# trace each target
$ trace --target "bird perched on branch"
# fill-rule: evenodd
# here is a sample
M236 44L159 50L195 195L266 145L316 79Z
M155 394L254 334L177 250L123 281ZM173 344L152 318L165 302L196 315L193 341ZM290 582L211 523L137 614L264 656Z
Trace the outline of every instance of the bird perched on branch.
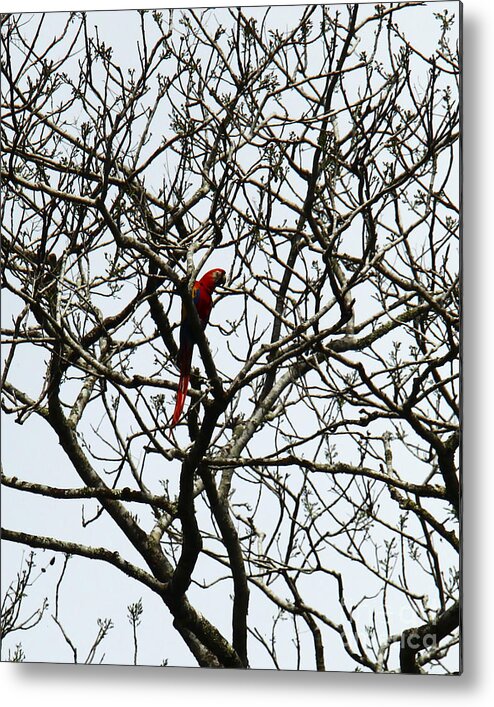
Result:
M176 425L182 413L189 384L193 348L196 341L193 334L191 320L185 304L182 304L182 318L180 332L180 343L178 355L178 363L180 376L176 402L170 430ZM225 282L225 271L219 267L209 271L199 280L194 283L191 294L202 327L204 330L209 320L213 303L212 294L217 286Z

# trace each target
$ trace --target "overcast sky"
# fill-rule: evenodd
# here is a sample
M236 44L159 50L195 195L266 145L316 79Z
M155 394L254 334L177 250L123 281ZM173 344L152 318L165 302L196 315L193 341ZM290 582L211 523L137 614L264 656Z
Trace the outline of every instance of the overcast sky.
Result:
M493 578L492 563L484 560L492 554L491 510L494 487L491 445L493 384L492 369L493 329L490 325L492 304L492 263L494 259L494 240L492 236L492 167L494 156L492 138L493 93L485 88L491 85L493 72L492 31L494 20L494 3L490 0L465 0L465 132L467 150L465 157L465 226L468 233L468 245L464 265L464 275L468 288L465 303L464 373L468 385L465 391L465 463L469 479L465 502L468 531L465 537L466 637L466 674L462 679L424 681L410 676L397 679L367 675L323 675L266 672L255 674L232 672L194 671L192 680L189 672L140 670L56 667L38 669L34 666L1 665L2 699L10 704L31 704L54 707L66 705L68 699L75 705L116 701L123 707L135 705L137 701L173 701L219 707L234 702L239 707L265 702L293 707L308 699L313 706L328 705L328 699L373 707L394 707L398 701L406 707L416 704L417 700L438 700L454 707L466 704L487 705L494 687L494 672L491 665L491 637L494 626L491 608ZM32 10L40 6L39 0L5 0L2 9L12 11ZM100 6L99 2L68 0L61 2L43 0L42 6L48 8ZM124 1L106 0L105 6L121 7Z
M82 654L89 648L97 630L96 618L111 617L116 626L105 642L104 650L111 662L130 662L132 654L132 635L127 619L127 605L138 600L142 596L145 600L145 612L140 630L147 638L140 643L139 663L158 664L164 658L174 665L195 665L192 657L175 631L171 629L169 616L158 598L105 564L73 558L70 563L70 571L63 585L62 619L70 635L76 639ZM5 473L40 482L48 481L55 486L77 485L72 472L68 480L65 455L43 425L33 414L23 426L15 425L11 419L3 419L2 439L2 458ZM37 497L12 491L4 490L2 494L2 523L6 527L62 537L92 545L101 545L100 534L105 527L105 545L119 548L121 541L120 535L109 521L84 529L74 523L72 505L79 502L44 500L41 506ZM71 661L71 654L48 615L39 627L20 636L15 634L6 641L2 649L3 658L19 639L29 660ZM94 13L90 19L120 52L123 61L129 60L137 37L138 18L137 14L120 11L111 13L103 12ZM432 13L438 8L449 7L453 13L458 3L441 2L424 9L419 27L414 21L405 27L417 47L428 53L437 41L437 27L430 22ZM3 542L2 547L2 587L18 571L23 551L19 546ZM55 569L38 578L29 597L30 605L34 607L44 595L52 596L54 572L60 571L62 559L58 556ZM289 25L291 16L297 16L297 9L279 8L273 19L279 18L280 28ZM28 353L17 364L20 377L28 374L36 365ZM48 561L53 554L37 552L39 568ZM9 302L7 298L2 307L2 316L5 323L9 320ZM125 553L131 560L138 558L132 548L125 547ZM77 606L77 611L69 611L71 606Z

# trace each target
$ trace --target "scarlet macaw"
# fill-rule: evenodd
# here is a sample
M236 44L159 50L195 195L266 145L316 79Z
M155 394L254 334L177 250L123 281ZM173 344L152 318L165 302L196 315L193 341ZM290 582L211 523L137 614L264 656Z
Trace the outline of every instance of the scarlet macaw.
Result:
M184 303L182 309L182 318L180 332L180 344L178 354L178 362L180 377L175 407L170 430L176 425L182 413L189 384L193 348L195 343L189 316ZM225 281L225 271L219 267L209 271L199 280L194 283L191 294L194 303L203 329L205 328L209 320L213 302L211 296L216 286Z

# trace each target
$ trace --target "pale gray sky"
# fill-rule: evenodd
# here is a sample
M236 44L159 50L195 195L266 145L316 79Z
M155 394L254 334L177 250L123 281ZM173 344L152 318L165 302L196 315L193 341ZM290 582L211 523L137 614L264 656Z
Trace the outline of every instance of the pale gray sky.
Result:
M139 664L158 664L166 657L171 665L195 665L193 658L171 626L169 614L158 598L143 587L134 583L116 570L102 563L73 558L62 589L62 618L68 633L80 648L81 658L89 648L97 632L96 618L111 617L116 624L103 645L106 661L113 663L130 663L132 656L132 634L127 619L127 605L143 597L145 610L139 631L143 638L140 643ZM121 535L109 521L100 521L86 529L80 528L79 501L43 501L42 510L38 497L5 489L2 493L2 523L5 527L64 538L72 541L99 546L103 536L105 546L121 549L128 558L140 565L139 558L133 548L121 545ZM33 415L21 426L14 424L12 419L4 416L2 427L2 463L6 474L57 486L76 486L80 484L53 435ZM3 659L20 639L28 660L71 662L70 651L50 617L52 607L38 628L20 635L14 634L7 639L2 649ZM91 13L90 23L97 24L101 34L114 47L122 62L132 64L139 19L137 13L122 11ZM401 20L416 47L427 54L432 51L437 42L437 26L431 22L433 13L448 6L452 12L458 7L456 2L429 3L422 11L420 26L416 26L414 10L402 13ZM230 612L221 613L221 595L215 596L214 590L205 594L191 589L193 603L216 623L229 636ZM18 570L22 555L30 552L13 544L2 542L2 589ZM27 350L19 356L15 366L16 374L28 390L30 385L28 376L32 376L33 395L38 387L39 361ZM35 607L44 595L53 596L53 580L63 561L60 555L54 567L36 581L26 606ZM296 7L275 9L271 20L283 29L300 11ZM271 667L257 643L252 642L252 666ZM272 610L266 603L253 598L250 614L253 620ZM352 664L335 640L334 648L328 642L328 652L339 651L339 669L351 668ZM5 296L2 303L2 319L5 324L10 321L11 305L9 298ZM37 551L37 560L39 568L49 560L52 554ZM362 580L359 571L355 569L355 586ZM87 515L96 505L89 502L85 504ZM320 588L316 585L310 590L317 596ZM291 657L291 646L284 648ZM61 19L54 15L53 23Z

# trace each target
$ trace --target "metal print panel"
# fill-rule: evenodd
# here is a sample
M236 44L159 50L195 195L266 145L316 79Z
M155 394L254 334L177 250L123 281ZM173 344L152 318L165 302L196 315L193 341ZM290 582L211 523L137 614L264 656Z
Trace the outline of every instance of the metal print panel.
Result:
M447 1L1 15L2 433L2 661L14 661L391 673L450 674L460 673L459 301L461 4Z

